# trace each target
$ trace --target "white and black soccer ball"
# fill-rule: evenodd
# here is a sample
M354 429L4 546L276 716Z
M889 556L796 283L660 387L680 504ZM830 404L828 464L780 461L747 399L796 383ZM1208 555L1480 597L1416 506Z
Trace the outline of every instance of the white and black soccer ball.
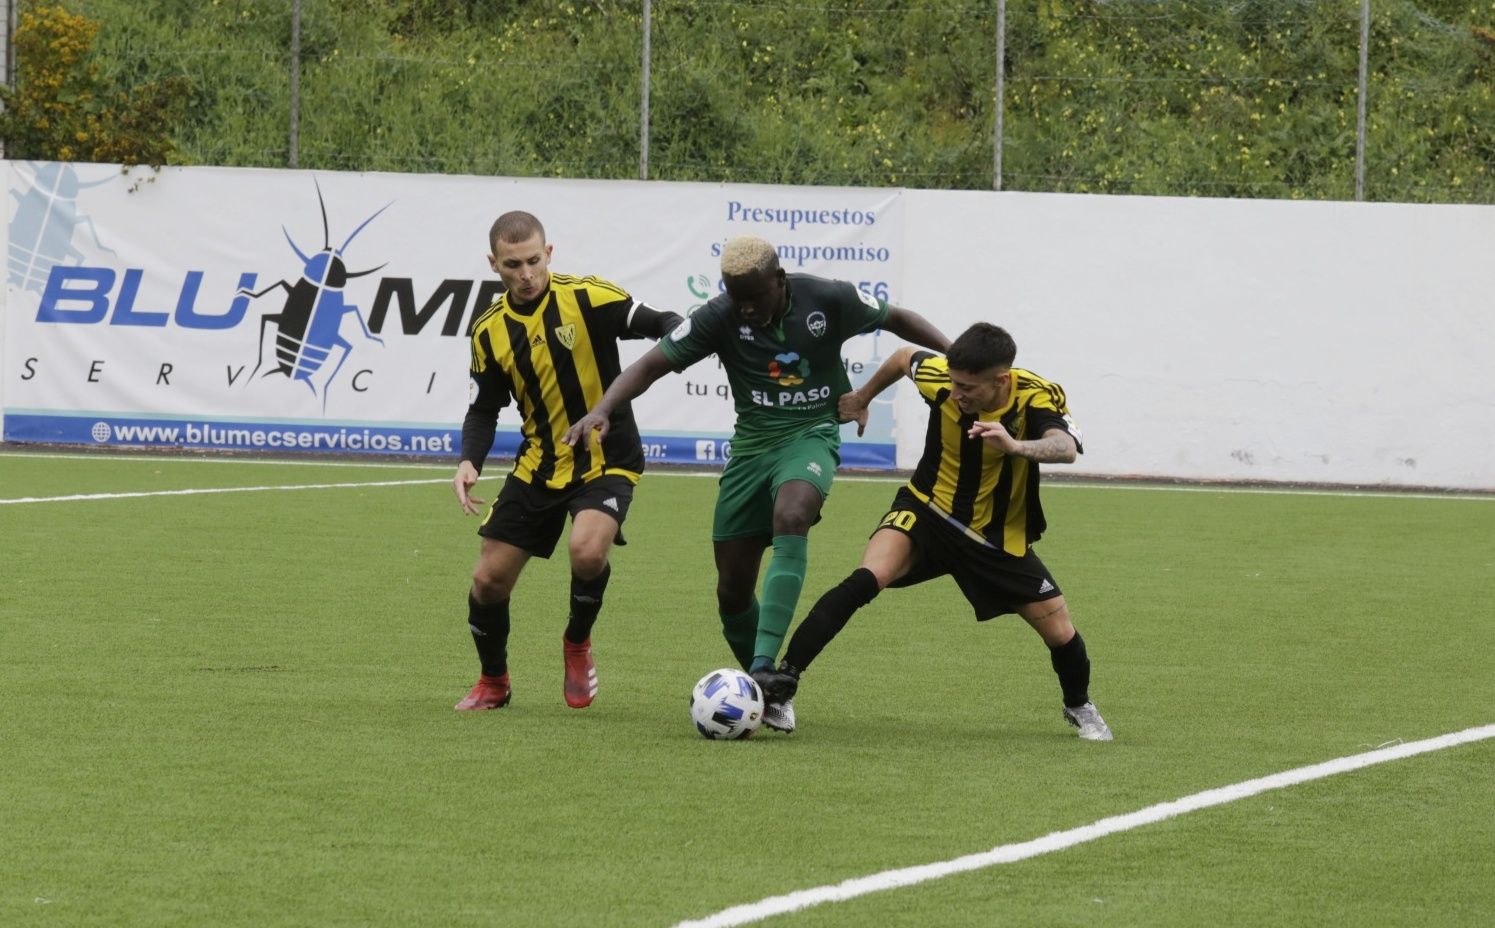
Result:
M735 668L724 668L708 672L695 686L691 694L690 710L693 723L701 735L709 739L738 739L747 737L760 726L764 710L764 698L761 689L749 675Z

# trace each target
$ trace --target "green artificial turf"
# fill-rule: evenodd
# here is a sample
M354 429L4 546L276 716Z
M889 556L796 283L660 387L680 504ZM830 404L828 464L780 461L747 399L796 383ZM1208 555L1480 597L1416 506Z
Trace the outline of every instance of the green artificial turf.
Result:
M885 593L860 613L803 678L794 735L762 731L744 743L707 742L692 731L686 706L692 684L731 657L718 632L709 534L714 479L652 471L640 485L593 642L602 689L592 708L572 711L562 702L560 649L569 573L564 558L531 561L513 597L512 705L488 714L451 711L476 676L464 597L478 541L437 466L294 466L238 460L0 454L0 499L197 489L429 481L392 485L0 504L0 924L88 926L664 926L788 892L983 851L1271 773L1493 722L1495 499L1328 495L1052 485L1044 493L1051 531L1037 548L1060 581L1094 663L1092 694L1117 736L1111 744L1081 743L1060 719L1058 689L1041 641L1015 616L978 624L949 580ZM1495 920L1495 744L1488 740L1283 789L1030 859L771 918L770 925L1483 925ZM811 537L810 571L797 615L851 570L897 483L841 479ZM496 461L478 492L491 500L503 469Z

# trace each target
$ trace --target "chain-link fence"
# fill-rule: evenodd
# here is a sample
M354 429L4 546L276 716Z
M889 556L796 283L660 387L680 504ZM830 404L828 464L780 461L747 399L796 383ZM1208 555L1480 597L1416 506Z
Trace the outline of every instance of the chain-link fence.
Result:
M1026 0L748 2L744 0L233 0L76 0L74 6L101 23L98 61L111 78L126 83L180 74L195 88L190 117L177 133L177 154L189 163L419 172L1186 195L1495 203L1494 8L1404 0Z

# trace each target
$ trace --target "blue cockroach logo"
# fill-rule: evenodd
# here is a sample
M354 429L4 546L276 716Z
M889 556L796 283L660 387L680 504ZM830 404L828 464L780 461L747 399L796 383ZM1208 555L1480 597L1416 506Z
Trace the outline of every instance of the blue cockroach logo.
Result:
M8 280L14 287L42 294L54 266L80 263L84 255L72 244L79 226L86 228L101 251L111 255L116 253L102 244L92 219L79 213L77 199L81 191L117 179L113 173L99 180L83 183L71 164L53 162L36 162L15 165L19 177L28 169L32 172L28 189L9 191L17 203L8 229Z
M305 383L314 395L318 395L318 385L313 379L335 352L339 355L328 372L319 377L324 410L328 389L354 348L339 332L344 318L350 314L358 321L366 340L382 345L384 340L373 335L360 309L343 298L347 281L382 270L384 264L361 271L349 271L342 256L351 243L371 222L393 203L386 204L358 225L339 248L331 247L326 205L318 183L316 187L324 233L322 250L309 255L297 245L284 225L281 230L303 266L300 278L293 283L283 279L257 292L239 290L241 295L256 299L277 288L285 290L286 298L281 310L261 316L258 360L248 379L251 383L267 362L266 330L274 324L274 365L260 376L279 374Z

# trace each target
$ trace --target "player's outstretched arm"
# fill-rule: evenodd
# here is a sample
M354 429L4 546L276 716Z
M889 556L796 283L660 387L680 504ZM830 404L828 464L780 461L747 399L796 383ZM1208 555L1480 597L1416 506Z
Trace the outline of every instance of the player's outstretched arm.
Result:
M665 374L674 369L657 344L618 375L595 406L569 429L562 439L565 444L574 447L592 431L597 431L599 440L606 437L611 414L617 406L641 395L648 387Z
M915 348L906 346L897 350L879 366L863 386L840 396L838 400L838 417L840 422L857 422L857 436L863 435L868 417L868 408L873 399L908 372Z
M884 329L907 341L941 353L947 352L950 340L935 326L919 314L911 310L889 304Z
M626 336L643 336L657 341L665 336L683 321L683 317L671 311L660 311L645 303L637 303L628 316L625 325Z

